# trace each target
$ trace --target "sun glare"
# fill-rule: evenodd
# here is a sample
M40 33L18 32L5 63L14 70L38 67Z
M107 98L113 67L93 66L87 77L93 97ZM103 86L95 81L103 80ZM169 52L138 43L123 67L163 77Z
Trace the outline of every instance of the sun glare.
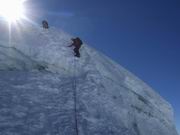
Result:
M24 8L23 4L24 0L0 0L0 16L4 18L9 22L15 22L23 18L24 16Z

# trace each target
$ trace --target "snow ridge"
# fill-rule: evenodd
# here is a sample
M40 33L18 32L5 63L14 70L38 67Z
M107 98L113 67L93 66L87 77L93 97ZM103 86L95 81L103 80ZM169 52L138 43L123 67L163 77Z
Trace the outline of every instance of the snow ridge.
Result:
M11 38L9 38L8 30L4 27L0 27L4 33L0 40L0 129L0 134L15 135L30 135L34 134L43 135L76 135L78 130L78 135L178 135L174 125L173 112L171 105L167 102L151 88L138 78L124 68L89 46L84 44L80 51L82 57L79 59L74 57L72 49L67 47L71 42L71 35L52 27L48 30L33 26L25 25L18 30L12 27L11 34Z

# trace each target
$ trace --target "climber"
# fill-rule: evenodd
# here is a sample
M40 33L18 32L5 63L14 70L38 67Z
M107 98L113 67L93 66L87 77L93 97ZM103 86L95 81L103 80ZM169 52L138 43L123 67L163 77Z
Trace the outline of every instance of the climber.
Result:
M49 27L48 22L45 20L43 20L42 23L44 29L48 29Z
M81 39L78 37L76 38L74 38L70 39L74 42L72 44L67 47L71 47L74 46L74 51L75 55L73 56L80 57L80 53L79 50L81 47L83 43Z

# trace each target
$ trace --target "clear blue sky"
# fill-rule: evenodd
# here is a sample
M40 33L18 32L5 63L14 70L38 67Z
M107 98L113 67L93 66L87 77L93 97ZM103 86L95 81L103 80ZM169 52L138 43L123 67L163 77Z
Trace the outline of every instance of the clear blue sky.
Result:
M70 33L81 37L86 42L100 51L104 53L135 74L156 90L162 96L171 103L174 108L176 116L177 129L180 131L180 77L180 0L30 0L27 3L27 8L31 14L29 15L40 24L42 19L47 19L51 26L55 26L61 28Z

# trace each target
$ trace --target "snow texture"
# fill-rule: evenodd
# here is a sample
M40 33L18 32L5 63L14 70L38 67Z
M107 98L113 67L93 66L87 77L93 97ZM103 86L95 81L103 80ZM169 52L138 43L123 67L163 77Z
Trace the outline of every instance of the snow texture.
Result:
M173 111L171 105L156 93L146 84L131 73L102 54L85 44L80 50L81 54L81 59L73 57L73 49L66 47L71 44L71 35L52 27L48 30L44 29L39 26L23 25L16 27L12 26L10 35L7 28L4 24L0 24L1 37L0 38L0 135L78 135L106 135L178 135L174 123Z

